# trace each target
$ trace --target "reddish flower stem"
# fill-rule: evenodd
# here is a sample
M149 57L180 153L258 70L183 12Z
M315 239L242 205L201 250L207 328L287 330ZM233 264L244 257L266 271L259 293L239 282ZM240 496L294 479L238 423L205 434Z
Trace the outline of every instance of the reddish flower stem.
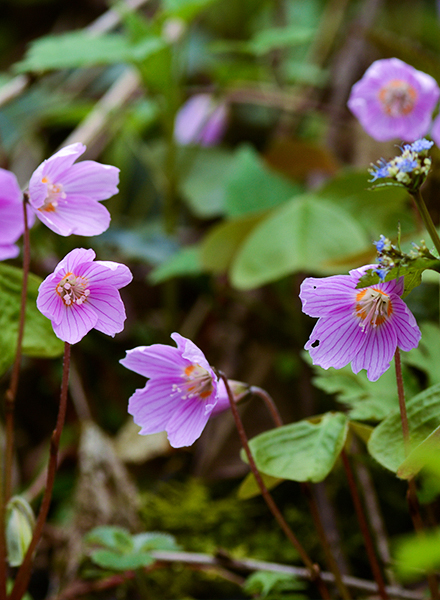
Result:
M320 515L311 484L308 482L301 482L301 489L307 500L313 521L325 555L328 567L335 577L335 583L340 593L343 600L351 600L351 596L347 587L344 583L342 577L339 567L333 555ZM275 403L266 390L256 386L251 386L249 391L262 399L271 415L274 423L277 428L283 426L283 422Z
M28 198L27 193L23 193L24 232L23 263L23 276L20 308L17 341L15 358L12 370L10 385L5 395L5 438L4 485L4 503L5 507L11 496L12 484L12 470L14 439L14 407L18 386L22 352L22 344L24 333L28 278L30 263L30 240L27 213L27 204Z
M361 531L363 536L367 554L373 575L377 585L379 594L383 600L387 600L389 597L386 591L384 582L377 558L375 553L374 546L368 527L354 477L348 457L344 449L342 450L341 455L342 462L345 470L348 483L354 506Z
M242 445L247 457L250 468L259 487L262 495L269 509L275 518L288 539L298 552L304 564L309 571L311 580L316 584L323 599L330 600L330 596L328 590L320 576L320 567L312 561L302 546L285 520L265 485L257 467L251 452L245 430L226 377L223 373L219 372L219 375L224 382L230 403L231 411L233 415Z
M41 537L48 513L50 505L57 466L57 461L58 451L66 414L70 358L70 344L65 341L62 379L59 408L56 426L51 437L49 462L48 464L46 486L33 534L33 536L22 564L19 569L9 600L21 600L27 589L31 573L33 561L33 554Z
M395 368L402 428L405 456L409 455L410 449L410 435L408 418L406 408L404 389L400 355L400 350L396 347L395 358ZM421 514L419 501L418 500L414 478L408 479L407 501L411 518L415 532L420 536L424 536L424 526ZM428 583L432 600L439 600L438 580L435 574L431 572L427 574Z

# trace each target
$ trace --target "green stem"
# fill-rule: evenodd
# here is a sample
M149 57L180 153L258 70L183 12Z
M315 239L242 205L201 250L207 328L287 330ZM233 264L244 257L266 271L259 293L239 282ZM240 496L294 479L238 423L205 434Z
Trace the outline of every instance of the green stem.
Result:
M435 227L422 196L420 188L411 193L411 194L420 213L425 226L440 256L440 238Z
M32 569L33 559L34 552L41 537L48 513L51 501L53 488L57 467L57 462L60 440L64 424L66 412L70 361L70 344L65 342L62 380L59 409L56 426L51 437L49 462L47 472L46 486L32 538L24 559L19 569L9 600L21 600L27 589Z
M311 581L315 582L318 588L322 598L330 600L330 595L320 575L320 569L318 565L314 564L287 523L264 483L251 452L244 427L226 377L223 373L219 372L219 376L223 380L229 399L232 414L234 418L241 443L246 454L250 468L259 487L264 500L286 536L298 552L304 564L309 571Z

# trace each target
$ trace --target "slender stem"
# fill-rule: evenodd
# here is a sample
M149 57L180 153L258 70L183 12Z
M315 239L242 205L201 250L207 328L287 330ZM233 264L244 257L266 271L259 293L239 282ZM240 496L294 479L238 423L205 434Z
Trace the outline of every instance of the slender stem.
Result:
M219 372L219 375L224 382L230 403L231 410L236 424L237 430L251 470L259 487L263 497L268 507L286 536L298 552L303 562L309 571L311 581L315 582L323 599L330 599L329 593L325 585L320 576L320 569L318 565L314 564L302 546L285 520L265 485L257 467L251 452L245 431L236 405L226 377L223 373Z
M411 193L411 194L422 217L424 224L436 248L438 253L440 254L440 238L435 227L422 196L420 189L419 189Z
M405 456L409 455L410 447L410 436L408 418L406 408L404 389L401 364L400 351L397 346L395 353L395 367L397 387L402 429L404 446Z
M275 403L272 398L264 389L257 386L252 386L249 388L249 392L261 398L264 402L266 406L272 417L274 423L276 427L280 427L284 424Z
M346 474L349 487L356 513L361 531L363 536L367 554L373 575L377 585L380 597L384 600L389 598L385 588L385 585L375 552L373 542L369 531L367 522L364 514L362 505L354 477L348 457L344 449L342 450L341 457Z
M66 414L70 358L70 344L65 342L62 380L59 409L56 426L51 437L49 462L48 464L46 486L33 534L33 536L22 564L19 569L9 600L20 600L26 591L31 573L34 552L41 537L48 513L50 505L57 466L58 451Z
M408 418L406 408L403 381L399 348L396 348L395 357L395 365L397 386L404 444L405 456L409 455L410 449L410 435ZM408 479L407 502L414 529L419 536L424 536L424 526L421 514L414 478ZM437 578L435 574L431 572L427 574L427 578L432 600L439 600L439 594Z
M22 352L22 344L24 333L28 278L30 262L30 239L27 212L27 192L23 197L24 231L23 266L23 276L17 340L15 359L12 370L10 385L5 396L5 424L6 432L4 472L4 504L6 505L11 496L12 484L12 470L14 439L14 407L18 386Z
M328 566L335 577L335 583L338 588L343 600L350 600L351 598L349 591L343 581L339 567L334 557L324 528L316 501L313 492L312 486L306 481L301 484L301 489L305 496L309 505L312 518L326 558ZM262 388L255 386L251 386L249 392L260 397L264 402L270 413L276 427L283 427L283 422L275 403L269 393Z
M307 482L301 483L301 488L307 500L314 524L316 530L326 558L327 566L333 574L335 578L335 583L340 593L343 600L351 600L351 596L349 591L343 580L339 567L333 555L320 515L311 484Z

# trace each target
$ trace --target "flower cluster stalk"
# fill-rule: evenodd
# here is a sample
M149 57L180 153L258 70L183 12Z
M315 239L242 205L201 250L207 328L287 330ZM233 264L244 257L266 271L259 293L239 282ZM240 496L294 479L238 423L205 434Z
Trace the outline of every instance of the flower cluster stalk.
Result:
M255 462L251 452L246 434L235 402L226 377L223 373L219 372L219 376L224 382L230 403L231 411L233 415L242 446L246 454L250 468L259 487L263 497L268 507L286 536L298 552L304 564L309 571L311 580L316 584L323 599L331 599L328 590L320 576L320 567L312 561L299 541L285 520L264 483Z
M53 488L57 467L58 449L66 415L71 345L65 341L62 379L59 408L56 426L51 437L50 450L50 455L47 472L46 486L32 538L24 559L19 569L9 600L21 600L27 589L31 573L34 552L41 537L48 513L51 501Z
M439 255L440 255L440 238L435 227L422 196L420 188L411 193L411 195L419 211L425 226Z

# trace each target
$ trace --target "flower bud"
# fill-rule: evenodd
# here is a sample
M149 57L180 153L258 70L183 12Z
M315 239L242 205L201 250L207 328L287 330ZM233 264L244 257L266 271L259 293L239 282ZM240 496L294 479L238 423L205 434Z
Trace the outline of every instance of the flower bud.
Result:
M21 496L14 496L9 501L6 508L5 522L5 530L8 562L11 567L17 567L21 565L32 538L35 521L34 515L31 507L27 501Z

